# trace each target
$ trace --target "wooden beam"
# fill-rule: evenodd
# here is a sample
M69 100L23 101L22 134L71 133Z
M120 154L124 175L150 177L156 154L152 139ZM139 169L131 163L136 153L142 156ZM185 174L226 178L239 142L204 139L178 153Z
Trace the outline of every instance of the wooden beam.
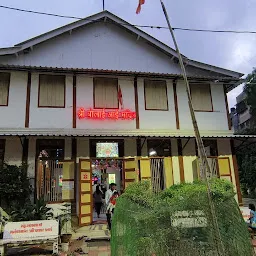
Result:
M231 119L230 118L229 111L229 107L227 97L226 89L224 85L223 84L224 95L225 99L226 111L227 118L229 131L230 130L232 129Z
M180 129L179 116L178 106L177 91L177 85L176 81L173 81L173 85L174 99L175 110L176 124L176 129L180 130L178 129Z
M26 101L26 105L25 120L25 128L29 128L30 112L30 105L31 89L31 72L28 72L27 85Z
M140 129L139 114L138 98L138 94L137 81L137 77L135 77L134 80L134 90L135 104L136 120L136 129Z
M178 147L178 158L179 162L180 176L180 181L181 183L185 182L185 178L184 165L183 159L182 144L182 139L177 139Z
M76 85L77 81L76 76L75 74L73 77L73 128L76 128L76 123L77 115L76 110L77 106L76 101L76 93L77 95L76 89Z

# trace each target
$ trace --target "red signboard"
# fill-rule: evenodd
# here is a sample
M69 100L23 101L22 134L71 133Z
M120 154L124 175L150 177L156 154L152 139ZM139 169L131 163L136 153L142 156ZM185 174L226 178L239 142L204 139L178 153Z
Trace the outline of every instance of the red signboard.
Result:
M98 119L105 120L103 119L122 120L134 120L136 117L136 112L133 112L129 110L114 110L96 109L89 109L87 110L83 108L79 108L78 112L77 113L79 119L86 119L84 118L91 119Z

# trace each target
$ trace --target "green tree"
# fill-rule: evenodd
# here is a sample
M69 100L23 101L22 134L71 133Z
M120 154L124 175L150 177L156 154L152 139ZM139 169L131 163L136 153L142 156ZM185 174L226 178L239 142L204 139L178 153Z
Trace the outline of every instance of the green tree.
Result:
M2 206L7 212L11 210L12 206L23 205L29 201L32 190L29 180L27 176L26 167L25 165L19 166L13 165L9 165L5 163L1 165L0 166L0 206Z
M245 85L243 90L246 95L246 101L245 99L246 104L250 107L251 121L251 127L247 130L244 132L247 134L256 134L256 128L255 130L256 124L256 68L253 68L253 71L249 74L247 75Z
M244 148L238 152L237 151L237 156L239 168L239 174L242 191L245 196L249 196L255 198L256 194L256 148L254 147L248 147Z
M239 168L239 173L240 181L243 193L245 195L255 198L256 194L256 149L254 144L250 144L239 149L240 150L236 153L237 155L238 162ZM251 119L250 123L250 127L243 131L238 133L243 134L256 135L256 68L253 68L253 71L249 74L247 76L245 80L245 85L243 90L246 95L245 102L250 108Z

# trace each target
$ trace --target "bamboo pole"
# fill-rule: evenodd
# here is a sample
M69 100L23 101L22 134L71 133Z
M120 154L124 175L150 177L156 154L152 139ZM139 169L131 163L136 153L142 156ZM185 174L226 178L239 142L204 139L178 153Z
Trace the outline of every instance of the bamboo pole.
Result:
M160 0L161 5L168 25L168 27L172 37L178 57L182 73L186 88L186 91L188 99L188 103L191 117L198 149L199 157L200 168L200 172L201 178L205 180L207 185L207 193L213 224L214 231L217 245L218 255L222 256L225 255L225 250L222 241L220 233L214 205L211 198L211 190L210 185L208 181L210 174L211 173L205 150L201 136L198 127L192 103L192 98L191 98L189 82L188 81L185 68L182 57L180 53L178 45L171 25L169 17L164 4L162 0Z

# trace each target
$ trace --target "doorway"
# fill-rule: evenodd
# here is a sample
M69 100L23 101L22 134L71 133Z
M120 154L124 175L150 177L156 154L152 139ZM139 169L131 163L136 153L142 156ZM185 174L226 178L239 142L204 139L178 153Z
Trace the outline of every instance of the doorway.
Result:
M93 223L104 223L107 221L106 214L107 210L107 206L105 200L105 196L107 189L108 191L110 183L116 183L116 189L120 195L123 191L124 186L123 171L123 159L119 158L96 158L91 160L92 176L92 187L93 209ZM97 186L99 186L102 198L102 201L99 218L96 211L96 207L97 202L99 208L99 204L100 196L95 192Z

